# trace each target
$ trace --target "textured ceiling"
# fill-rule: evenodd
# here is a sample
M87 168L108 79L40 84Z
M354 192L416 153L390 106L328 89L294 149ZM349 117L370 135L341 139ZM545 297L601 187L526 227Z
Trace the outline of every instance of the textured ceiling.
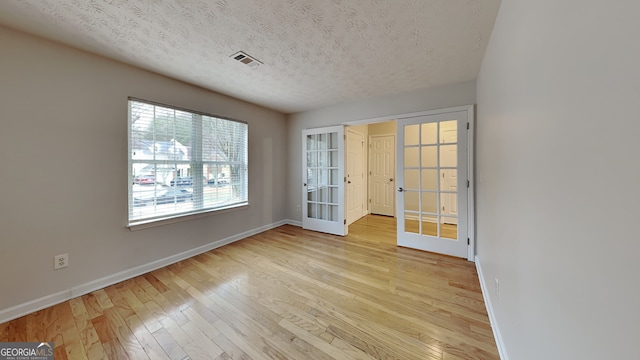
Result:
M501 0L128 0L0 0L0 23L190 83L287 113L303 111L352 101L476 79ZM229 56L241 50L263 62L259 68L252 68L235 61Z

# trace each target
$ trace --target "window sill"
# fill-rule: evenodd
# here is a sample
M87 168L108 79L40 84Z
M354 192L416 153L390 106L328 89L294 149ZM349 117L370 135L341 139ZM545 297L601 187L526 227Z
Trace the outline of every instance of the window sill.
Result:
M127 224L130 231L135 231L179 222L192 220L213 215L235 211L248 208L249 203L243 203L223 208L219 208L184 214L139 221Z

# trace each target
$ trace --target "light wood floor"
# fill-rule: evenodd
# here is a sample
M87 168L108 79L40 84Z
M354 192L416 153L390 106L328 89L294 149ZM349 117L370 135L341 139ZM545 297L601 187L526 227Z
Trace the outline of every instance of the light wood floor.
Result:
M395 246L395 219L379 216L367 216L350 226L350 235L345 238L302 230L292 226L283 226L132 279L0 325L0 341L55 341L55 360L70 359L297 359L499 359L473 264L463 260Z

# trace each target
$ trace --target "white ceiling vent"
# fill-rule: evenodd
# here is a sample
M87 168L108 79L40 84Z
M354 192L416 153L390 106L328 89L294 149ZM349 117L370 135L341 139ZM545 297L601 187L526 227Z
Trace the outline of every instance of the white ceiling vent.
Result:
M235 60L238 61L252 68L256 68L263 63L247 54L242 51L240 51L230 56Z

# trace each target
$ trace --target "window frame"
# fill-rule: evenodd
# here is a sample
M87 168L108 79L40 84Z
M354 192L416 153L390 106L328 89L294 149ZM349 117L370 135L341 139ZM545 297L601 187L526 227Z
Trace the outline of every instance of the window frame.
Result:
M127 164L128 168L127 226L130 230L134 230L206 216L231 211L249 206L249 129L248 122L194 110L128 96L127 105L127 127L128 147ZM191 153L188 160L170 159L170 163L190 165L193 190L192 200L193 208L189 210L166 213L143 217L134 217L133 213L135 208L133 194L135 181L134 164L168 164L168 160L146 159L134 159L132 108L132 103L140 103L152 106L191 114L196 123L192 123L191 132ZM218 120L233 122L245 125L243 137L244 141L234 143L241 145L243 154L241 161L228 159L221 161L203 160L203 116ZM238 201L226 203L218 206L204 206L203 202L204 190L207 185L195 180L204 177L203 172L206 166L218 167L222 165L230 167L239 165L241 174L238 185L231 184L227 186L239 186L245 196ZM215 184L219 185L219 178L216 177ZM154 135L154 146L158 143ZM175 186L168 186L172 188L177 188L177 181ZM153 186L157 185L155 177Z

